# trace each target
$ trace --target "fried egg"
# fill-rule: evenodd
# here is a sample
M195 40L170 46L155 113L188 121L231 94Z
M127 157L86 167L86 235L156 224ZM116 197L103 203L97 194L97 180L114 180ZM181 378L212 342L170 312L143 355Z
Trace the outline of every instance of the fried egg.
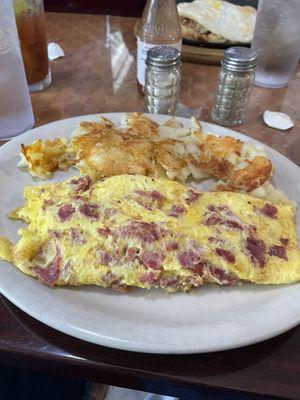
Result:
M178 11L182 26L182 33L184 38L208 42L216 42L251 43L253 34L256 16L256 12L255 8L248 6L239 6L223 0L195 0L191 2L183 2L178 4Z
M143 288L162 288L168 291L187 291L205 284L232 285L246 281L258 284L280 284L297 282L300 278L300 254L297 244L295 225L295 209L289 204L277 205L243 194L228 192L198 192L175 181L138 175L121 175L93 183L88 176L74 177L59 183L24 187L25 204L14 211L13 216L24 221L25 225L19 230L20 240L14 245L4 238L0 239L0 257L11 262L24 273L38 279L48 286L61 285L95 285L123 290L131 286Z

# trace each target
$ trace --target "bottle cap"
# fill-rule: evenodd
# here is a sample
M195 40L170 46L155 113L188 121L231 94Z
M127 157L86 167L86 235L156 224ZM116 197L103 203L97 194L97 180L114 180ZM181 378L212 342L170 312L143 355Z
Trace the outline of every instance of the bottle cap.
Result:
M238 47L231 47L225 50L223 59L221 62L222 66L227 69L233 71L243 72L247 72L255 70L257 63L257 54L254 50L250 48L237 46Z
M165 68L175 67L180 65L181 61L180 60L180 53L177 49L170 46L155 46L147 52L147 54L146 65L150 67Z

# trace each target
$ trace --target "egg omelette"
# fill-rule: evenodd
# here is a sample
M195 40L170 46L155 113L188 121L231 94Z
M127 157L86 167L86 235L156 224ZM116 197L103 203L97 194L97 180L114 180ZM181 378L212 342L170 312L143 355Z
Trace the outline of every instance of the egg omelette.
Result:
M24 187L25 204L12 212L10 217L23 220L27 225L19 230L20 240L15 246L5 238L0 239L0 257L11 262L24 273L36 278L48 286L61 285L87 285L92 284L124 291L129 285L144 288L159 287L169 291L187 291L207 283L222 285L231 285L246 281L259 284L277 284L292 283L300 280L300 254L297 244L295 225L295 209L290 205L275 205L248 195L230 192L198 192L179 183L162 178L154 178L137 175L121 175L93 183L88 176L73 177L63 182Z

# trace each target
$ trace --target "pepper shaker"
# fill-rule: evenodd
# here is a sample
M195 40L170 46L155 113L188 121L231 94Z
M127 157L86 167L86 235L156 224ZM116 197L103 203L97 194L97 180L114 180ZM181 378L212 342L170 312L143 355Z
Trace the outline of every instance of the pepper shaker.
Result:
M214 107L211 116L214 121L221 125L228 126L233 126L241 124L244 120L248 101L250 95L251 89L255 74L255 70L257 63L257 53L252 49L244 47L231 47L226 50L222 62L221 61L222 67L220 71Z
M176 111L177 107L180 89L181 72L180 69L181 66L180 53L177 49L169 46L157 46L148 51L146 62L145 85L145 105L146 111L150 113L174 115Z

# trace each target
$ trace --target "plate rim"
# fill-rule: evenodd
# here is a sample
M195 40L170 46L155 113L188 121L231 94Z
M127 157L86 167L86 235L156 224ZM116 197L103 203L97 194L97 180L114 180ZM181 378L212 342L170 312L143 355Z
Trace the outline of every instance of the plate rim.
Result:
M136 343L131 341L129 346L124 341L107 338L102 335L98 341L99 336L91 336L87 334L78 333L77 329L73 330L66 328L62 325L51 322L49 323L43 315L38 317L33 313L27 310L21 303L13 301L12 297L3 294L0 287L0 293L8 300L26 314L47 326L57 331L77 339L100 346L106 347L118 350L136 352L136 353L173 355L196 354L213 353L223 351L232 350L260 343L289 331L300 324L300 316L293 321L283 327L264 334L251 340L247 339L236 341L233 345L224 344L218 344L208 347L202 347L198 345L198 347L186 349L186 347L176 349L172 346L166 347L166 345L148 344L146 350L141 343Z

